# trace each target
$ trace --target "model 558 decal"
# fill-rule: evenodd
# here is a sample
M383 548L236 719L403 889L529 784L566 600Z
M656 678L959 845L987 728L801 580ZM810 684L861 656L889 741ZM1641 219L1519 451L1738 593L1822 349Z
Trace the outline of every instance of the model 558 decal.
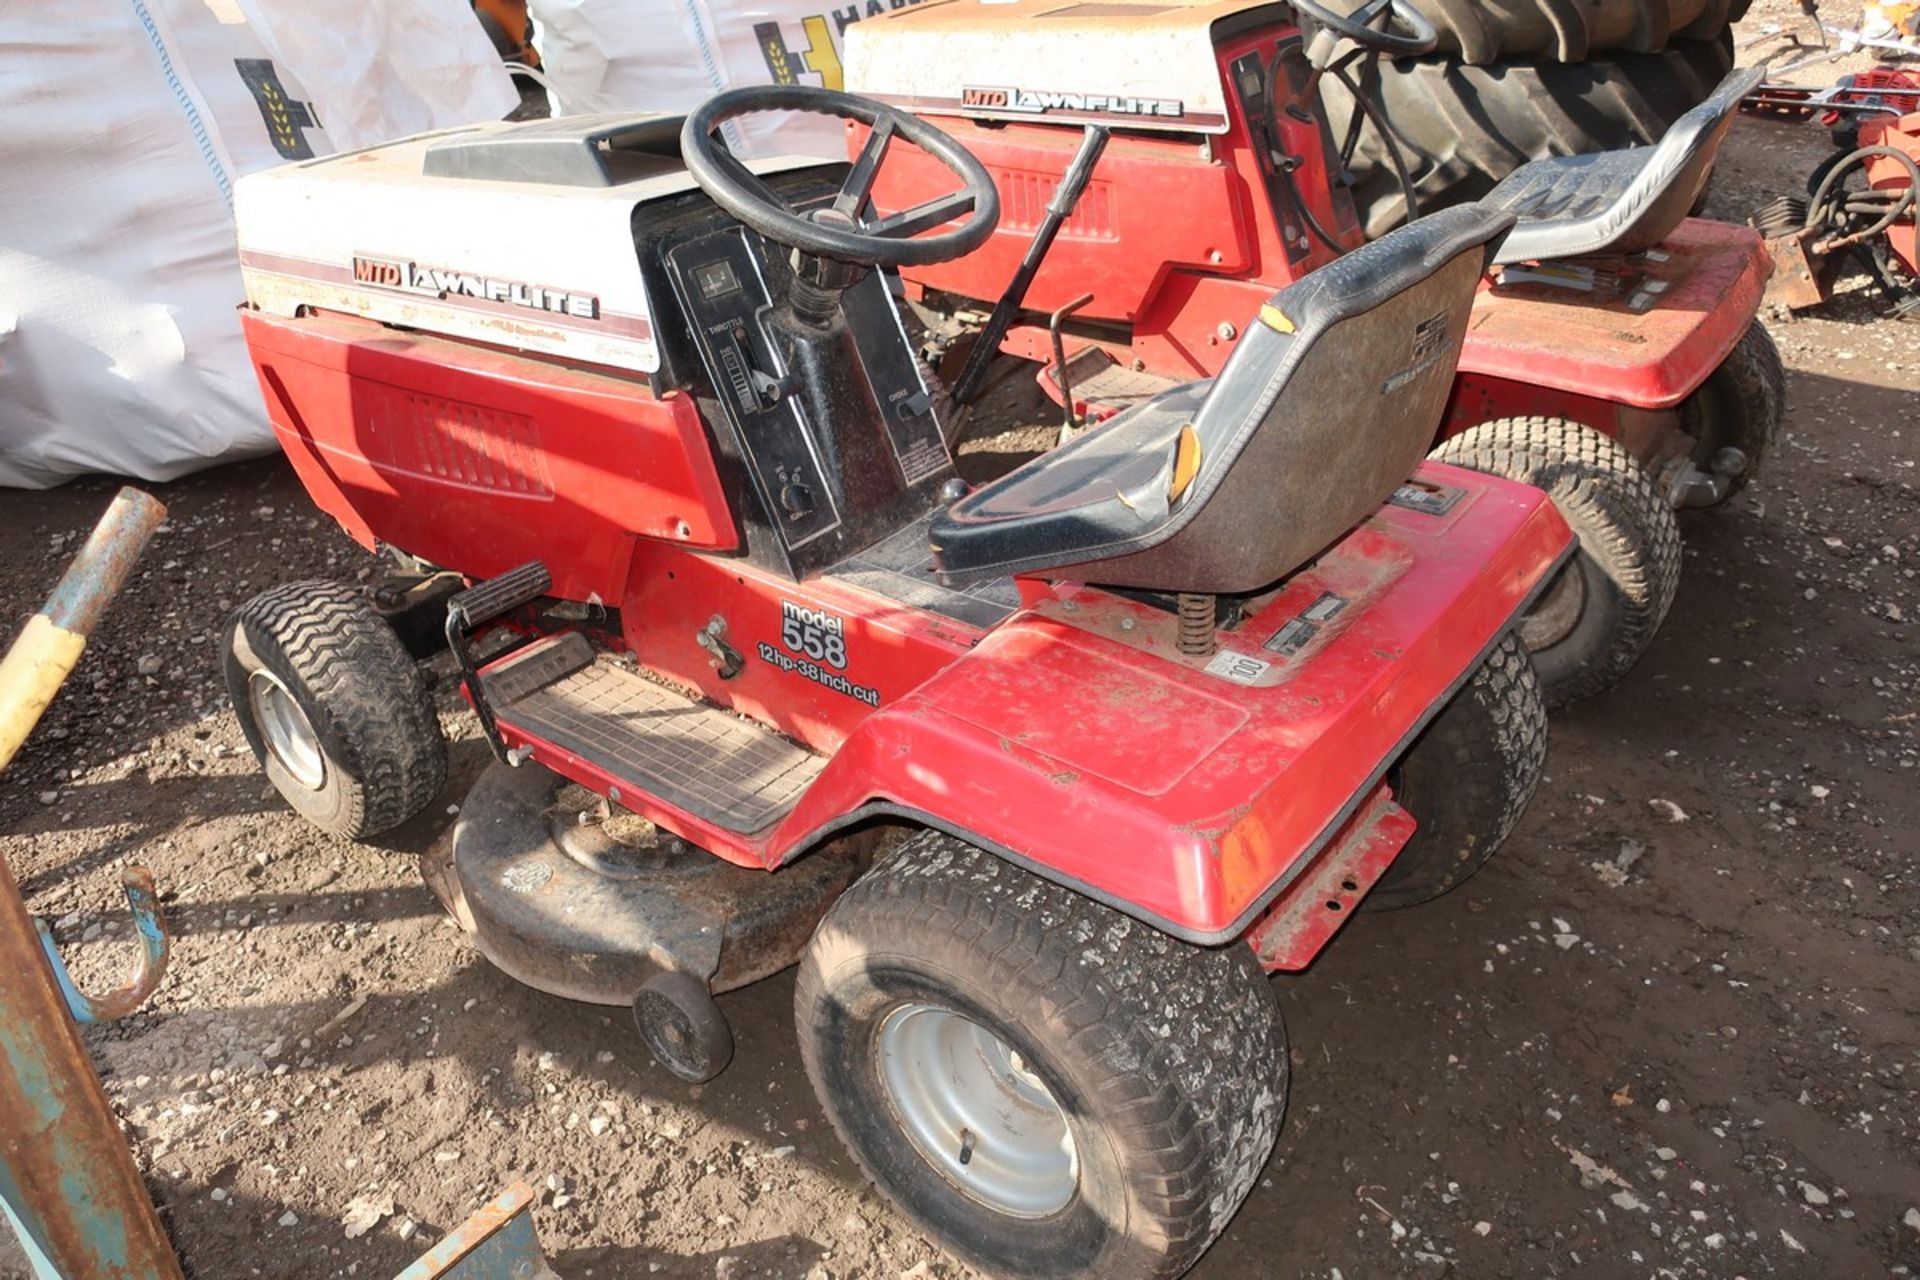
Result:
M420 265L412 261L357 255L352 260L353 279L358 283L438 299L455 295L585 319L597 319L600 313L597 295L549 288L518 281Z
M783 671L795 674L871 706L879 706L878 689L860 685L840 674L848 665L844 619L824 611L811 609L792 601L783 600L780 646L762 640L757 646L760 659Z

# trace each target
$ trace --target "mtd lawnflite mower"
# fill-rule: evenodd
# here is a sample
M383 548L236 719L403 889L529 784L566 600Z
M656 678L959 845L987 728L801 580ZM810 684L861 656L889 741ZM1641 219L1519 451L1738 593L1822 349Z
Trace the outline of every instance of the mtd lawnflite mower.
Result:
M1289 1074L1284 1032L1263 972L1303 968L1356 907L1416 904L1460 883L1500 846L1535 787L1546 746L1539 686L1510 626L1573 548L1569 529L1540 490L1422 458L1444 412L1478 284L1513 217L1470 205L1422 219L1263 299L1216 378L1172 388L973 492L956 475L889 289L890 273L975 250L1000 216L993 178L960 144L922 120L859 97L794 86L723 93L688 118L589 118L462 129L256 175L237 189L247 337L277 437L314 500L358 540L406 566L367 594L313 581L272 587L236 613L225 663L236 713L268 776L296 809L332 832L364 837L421 811L445 778L445 745L407 637L442 630L496 762L469 793L428 877L489 959L517 979L567 998L631 1008L657 1061L689 1081L720 1070L733 1042L713 995L800 960L795 1023L819 1102L872 1178L924 1229L988 1272L1025 1276L1168 1277L1190 1266L1246 1197L1276 1138ZM850 167L737 161L715 131L743 114L820 111L868 126L879 140ZM960 189L893 212L869 201L885 158L923 152L960 178Z
M1041 365L1040 382L1073 424L1102 418L1178 382L1219 374L1264 296L1327 267L1365 241L1344 177L1358 129L1338 139L1320 109L1320 85L1333 78L1366 103L1348 68L1358 59L1418 54L1433 47L1437 31L1409 0L1373 0L1350 16L1309 1L1180 0L1075 6L1055 0L953 0L864 21L848 32L848 88L937 120L987 165L1007 213L973 254L901 269L934 354L971 339L973 356L953 381L956 404L974 402L988 357L1000 350ZM1625 675L1650 642L1677 590L1681 551L1673 507L1720 503L1757 469L1781 418L1785 380L1776 349L1756 318L1770 262L1752 229L1688 218L1739 102L1762 71L1735 72L1651 148L1534 161L1510 174L1486 200L1519 216L1477 293L1458 375L1435 440L1435 457L1546 487L1580 537L1582 554L1521 623L1551 705L1600 692ZM910 207L934 193L945 176L930 159L903 156L875 191L887 207ZM850 155L866 143L859 127L849 129ZM1393 121L1366 119L1391 143Z

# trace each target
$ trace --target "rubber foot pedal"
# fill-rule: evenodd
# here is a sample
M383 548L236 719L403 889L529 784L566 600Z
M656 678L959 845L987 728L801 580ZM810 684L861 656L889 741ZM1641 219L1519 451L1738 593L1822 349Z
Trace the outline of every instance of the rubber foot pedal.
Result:
M548 593L552 584L549 569L540 561L531 561L496 577L477 583L453 596L448 605L449 613L457 616L466 628L472 629L533 601Z

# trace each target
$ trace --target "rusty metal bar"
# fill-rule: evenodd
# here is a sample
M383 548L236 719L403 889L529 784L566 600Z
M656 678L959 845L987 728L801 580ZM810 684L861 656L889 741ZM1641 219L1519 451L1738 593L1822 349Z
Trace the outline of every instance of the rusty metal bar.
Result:
M180 1280L181 1272L91 1062L48 955L4 858L0 858L0 1077L0 1202L38 1275L59 1280ZM89 631L127 576L166 509L146 494L123 488L43 608L31 618L0 665L0 770L9 763L79 658ZM153 905L151 877L135 877L128 886L137 911ZM134 988L156 980L149 937ZM135 992L128 989L101 1002L114 1009ZM149 911L163 953L165 936Z
M0 1193L32 1258L58 1280L179 1280L182 1274L60 990L56 984L10 869L0 858L0 989Z
M100 997L90 997L77 989L61 958L49 928L37 917L34 923L51 970L73 1017L83 1026L117 1019L139 1008L157 988L164 975L170 954L170 937L151 872L141 866L130 866L122 872L122 886L141 946L128 982Z

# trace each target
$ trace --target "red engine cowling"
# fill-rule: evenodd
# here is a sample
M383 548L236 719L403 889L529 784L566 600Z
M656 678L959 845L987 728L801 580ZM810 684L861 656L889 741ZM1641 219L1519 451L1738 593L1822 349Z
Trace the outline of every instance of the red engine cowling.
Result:
M697 407L686 394L656 399L642 382L468 343L393 329L359 317L319 314L291 320L245 309L241 323L276 437L314 501L365 546L383 542L475 578L491 577L534 558L550 566L556 597L617 603L625 588L636 535L709 551L733 548L738 540Z
M1215 374L1233 345L1228 327L1242 325L1272 292L1338 256L1309 231L1294 202L1303 199L1314 220L1346 251L1364 242L1349 196L1328 174L1321 124L1288 113L1293 98L1288 52L1299 47L1296 28L1274 25L1222 41L1215 49L1223 84L1234 85L1233 69L1257 64L1261 92L1253 96L1259 117L1249 117L1247 101L1230 93L1229 129L1218 136L1140 131L1115 133L1073 215L1067 220L1025 298L1026 309L1047 314L1091 293L1073 315L1077 322L1125 327L1132 335L1114 345L1163 373ZM910 287L991 302L1006 288L1080 142L1080 129L1061 122L984 122L943 116L938 122L993 172L1003 204L999 227L983 248L959 260L902 272ZM907 208L951 189L951 175L930 157L903 149L890 156L874 193L877 206ZM1044 330L1014 328L1005 346L1011 353L1046 360ZM1271 129L1272 146L1294 169L1283 175L1254 135ZM864 129L854 129L848 138L851 156L864 140Z

